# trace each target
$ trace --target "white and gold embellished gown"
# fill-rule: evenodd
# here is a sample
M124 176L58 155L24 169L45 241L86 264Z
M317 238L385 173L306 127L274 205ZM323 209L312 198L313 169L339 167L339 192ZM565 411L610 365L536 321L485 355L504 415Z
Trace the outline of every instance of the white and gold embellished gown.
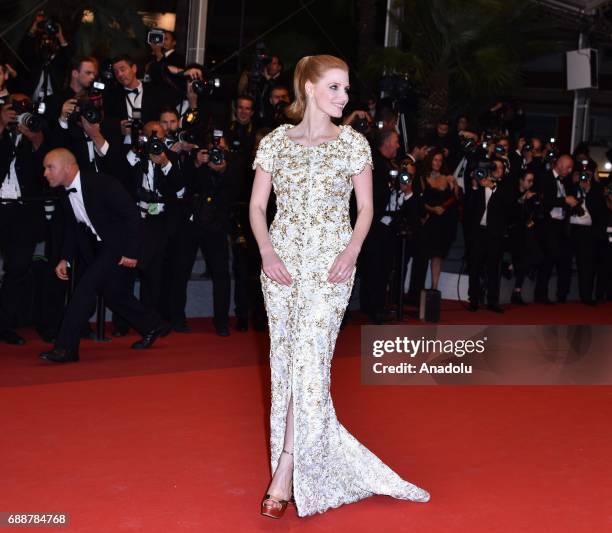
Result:
M352 177L362 171L366 164L372 164L370 147L366 139L349 126L343 126L337 139L311 147L298 144L286 135L290 125L282 125L261 140L253 166L259 166L271 175L277 203L277 212L270 229L271 244L293 278L289 287L272 281L262 272L261 277L270 330L271 402L271 469L274 474L283 446L288 402L292 397L294 422L293 489L298 515L307 516L376 494L422 502L430 500L428 492L402 479L357 440L338 422L330 394L330 366L339 329L350 296L355 272L345 284L327 282L328 272L337 255L344 250L352 234L349 218L349 201L352 188Z

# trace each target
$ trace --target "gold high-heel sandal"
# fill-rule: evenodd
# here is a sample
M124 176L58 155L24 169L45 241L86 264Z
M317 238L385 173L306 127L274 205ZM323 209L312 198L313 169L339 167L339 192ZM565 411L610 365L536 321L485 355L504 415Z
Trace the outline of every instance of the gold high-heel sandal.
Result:
M266 494L263 499L261 505L261 515L273 518L278 519L282 517L286 509L288 504L291 503L295 505L295 501L293 497L293 490L291 496L289 500L281 500L271 496L270 494ZM271 505L266 502L274 502L280 504L280 508ZM293 455L294 454L283 449L283 452L289 455Z

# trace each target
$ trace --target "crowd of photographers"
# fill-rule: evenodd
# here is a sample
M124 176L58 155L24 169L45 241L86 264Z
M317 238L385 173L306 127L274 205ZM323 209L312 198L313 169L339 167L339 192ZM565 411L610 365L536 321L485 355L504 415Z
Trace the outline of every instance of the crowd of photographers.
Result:
M80 277L78 256L71 263L70 284L53 275L59 262L65 221L56 201L57 191L49 188L43 176L42 158L53 148L63 147L73 152L80 170L112 175L120 180L140 212L142 225L153 238L153 259L138 271L141 301L154 309L178 332L190 332L185 315L188 284L198 250L202 250L213 287L214 325L218 335L229 336L230 267L235 281L234 300L237 330L267 327L259 280L260 266L258 248L249 227L248 204L253 177L251 163L260 138L286 120L284 110L291 98L289 81L279 57L257 49L253 65L241 76L236 96L220 111L209 100L219 80L208 78L200 64L184 65L174 50L176 42L173 32L152 30L147 36L152 58L142 69L126 54L101 62L95 57L75 57L58 23L38 15L17 51L28 69L0 62L0 248L4 270L0 299L0 339L18 345L25 341L14 331L33 279L38 290L34 321L42 337L51 341L57 333L68 293ZM402 118L389 101L373 99L348 111L343 120L369 137L374 155L374 220L359 262L361 308L378 324L387 320L390 302L417 304L431 262L432 288L438 288L441 264L462 224L470 283L470 309L477 310L485 293L488 308L499 312L499 284L503 253L509 251L515 282L512 303L525 304L520 291L526 275L537 275L535 300L549 303L548 283L554 267L557 273L556 302L564 302L570 289L572 258L576 259L580 299L587 304L611 297L611 188L599 181L586 151L571 157L558 152L554 144L520 136L522 113L500 102L481 117L478 131L462 116L454 127L443 121L428 135L408 135ZM130 327L120 315L113 315L113 335L124 336ZM44 241L44 261L33 262L35 247ZM402 294L408 261L412 260L408 294ZM269 218L275 213L272 199Z
M434 131L404 144L401 116L379 102L379 122L360 111L353 117L354 125L371 134L374 154L374 222L362 253L362 273L361 304L375 323L384 323L389 317L389 305L419 304L429 263L431 267L431 289L438 289L442 261L455 240L459 226L463 229L465 271L469 277L469 309L476 312L482 305L499 314L505 310L499 305L501 276L514 277L511 304L524 305L532 298L523 298L522 289L526 276L535 278L534 301L546 304L565 303L571 288L572 268L575 259L577 285L580 301L590 306L612 298L612 186L609 175L601 179L585 145L578 146L573 155L561 153L553 138L546 142L539 138L524 135L524 115L514 104L497 103L478 118L478 128L463 115L453 124L445 120L439 121ZM409 259L412 264L408 293L404 294L404 277ZM556 287L549 287L552 271L556 269Z

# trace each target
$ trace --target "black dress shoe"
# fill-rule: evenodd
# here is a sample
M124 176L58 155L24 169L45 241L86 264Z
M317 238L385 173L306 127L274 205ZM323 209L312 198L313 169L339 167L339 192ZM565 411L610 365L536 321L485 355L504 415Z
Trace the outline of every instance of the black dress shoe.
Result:
M226 337L230 335L230 333L229 329L227 325L215 325L216 334L222 337Z
M561 304L566 303L567 299L567 297L565 296L557 296L557 298L556 303Z
M11 330L5 330L0 333L0 339L8 344L15 345L24 345L26 341L22 337L15 332Z
M45 352L40 353L39 358L58 363L76 362L79 361L79 356L78 352L73 352L70 350L58 348L53 349Z
M470 312L474 312L478 311L479 307L479 305L477 302L471 301L470 301L468 308L468 309Z
M146 334L138 341L132 344L132 349L147 349L151 347L154 343L158 337L167 335L171 328L167 323L163 323L152 330Z
M123 328L113 328L112 332L112 336L115 337L123 337L127 335L128 334L128 330Z
M526 305L526 303L522 298L521 292L519 291L513 291L512 294L511 299L511 303L513 304L522 305Z
M535 304L536 303L548 305L553 305L554 303L547 297L538 297L534 299Z
M500 305L494 304L490 304L492 305L487 305L487 309L490 311L500 314L502 314L504 313L504 309L499 306Z
M244 317L239 317L237 318L236 329L239 331L244 332L248 330L248 318Z
M191 333L191 328L185 323L187 322L183 322L179 323L173 324L172 329L174 332L181 333Z

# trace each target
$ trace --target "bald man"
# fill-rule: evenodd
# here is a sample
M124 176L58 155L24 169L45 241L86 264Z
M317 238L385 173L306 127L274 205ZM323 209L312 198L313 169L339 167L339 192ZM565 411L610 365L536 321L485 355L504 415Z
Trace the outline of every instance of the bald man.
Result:
M561 303L565 302L569 291L571 278L571 259L570 244L566 226L566 219L569 209L577 205L578 201L575 197L566 193L566 189L570 183L570 179L574 164L572 157L568 155L562 155L554 164L552 168L535 181L535 186L542 197L542 205L544 213L544 218L538 226L538 240L545 258L540 265L538 271L534 296L536 302L549 304L553 303L549 298L549 282L554 266L557 274L556 302Z
M74 156L70 151L62 148L50 151L44 159L44 174L51 187L65 189L66 195L62 202L66 215L66 227L61 259L55 269L56 275L66 282L70 276L70 264L78 250L80 259L85 263L85 270L71 298L53 349L41 354L41 358L58 363L79 361L79 333L87 321L97 293L103 294L107 306L124 317L144 337L131 346L135 349L149 348L167 329L154 309L146 306L134 297L131 288L133 270L142 260L147 258L146 249L142 244L146 241L138 211L128 193L116 179L107 175L80 171Z

